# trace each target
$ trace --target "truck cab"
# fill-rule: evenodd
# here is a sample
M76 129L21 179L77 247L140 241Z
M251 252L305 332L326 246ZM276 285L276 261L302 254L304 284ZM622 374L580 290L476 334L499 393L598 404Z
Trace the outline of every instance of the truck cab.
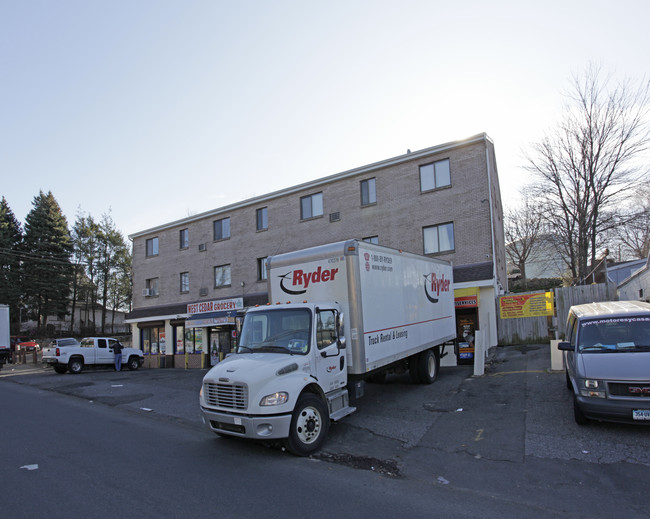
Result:
M348 405L345 339L343 333L341 308L328 304L293 303L253 308L246 313L237 353L228 357L212 369L204 379L201 397L201 408L208 424L214 432L258 439L287 439L287 447L294 453L303 455L317 449L325 438L330 419L339 419L355 410Z

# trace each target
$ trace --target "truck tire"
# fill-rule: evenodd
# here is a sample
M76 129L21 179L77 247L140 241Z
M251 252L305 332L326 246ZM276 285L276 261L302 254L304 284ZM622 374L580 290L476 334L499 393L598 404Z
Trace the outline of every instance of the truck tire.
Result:
M129 370L133 371L137 370L140 366L140 362L138 358L139 357L133 356L129 358L127 365Z
M69 361L68 366L68 370L73 374L78 374L82 372L83 368L83 360L78 358L74 358Z
M329 427L329 415L327 407L320 397L314 394L306 393L299 398L293 413L289 432L289 436L286 442L287 449L296 456L306 456L319 449L325 440Z
M411 358L409 363L409 367L411 378L414 382L422 384L431 384L436 380L438 373L440 361L438 348L434 348L432 349L426 350Z
M54 366L54 371L59 374L63 374L66 373L67 369L68 369L67 366L61 365L56 365L58 366Z

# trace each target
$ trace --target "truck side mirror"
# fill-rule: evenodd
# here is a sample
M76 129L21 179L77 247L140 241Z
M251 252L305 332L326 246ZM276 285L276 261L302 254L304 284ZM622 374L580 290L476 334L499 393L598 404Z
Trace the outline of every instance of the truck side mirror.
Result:
M573 351L574 349L570 342L563 341L558 343L558 350L565 351Z

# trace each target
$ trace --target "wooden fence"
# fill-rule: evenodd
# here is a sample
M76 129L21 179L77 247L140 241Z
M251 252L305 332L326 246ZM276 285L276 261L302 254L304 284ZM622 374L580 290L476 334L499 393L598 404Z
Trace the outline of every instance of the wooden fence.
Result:
M534 317L503 319L497 317L498 340L500 345L531 343L544 343L556 338L556 332L558 337L564 337L567 316L569 309L572 305L601 301L615 300L615 288L604 284L593 284L589 285L570 287L563 287L554 289L555 307L555 315L551 317ZM528 294L541 293L538 291L526 293Z

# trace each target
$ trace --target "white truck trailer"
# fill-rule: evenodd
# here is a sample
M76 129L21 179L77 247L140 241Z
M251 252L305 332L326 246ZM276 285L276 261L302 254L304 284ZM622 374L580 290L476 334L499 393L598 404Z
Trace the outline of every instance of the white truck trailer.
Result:
M0 370L4 364L9 361L12 353L11 351L10 336L10 310L8 305L0 304Z
M338 420L356 410L350 405L348 389L362 390L363 378L380 375L389 370L409 371L414 381L429 384L435 380L439 369L441 346L455 337L455 320L451 265L447 262L354 240L349 240L267 258L269 305L248 309L244 318L237 350L209 371L203 379L200 401L204 422L217 434L264 440L283 440L290 451L298 455L307 455L320 447L325 439L331 420ZM354 396L361 396L361 391L355 391Z

